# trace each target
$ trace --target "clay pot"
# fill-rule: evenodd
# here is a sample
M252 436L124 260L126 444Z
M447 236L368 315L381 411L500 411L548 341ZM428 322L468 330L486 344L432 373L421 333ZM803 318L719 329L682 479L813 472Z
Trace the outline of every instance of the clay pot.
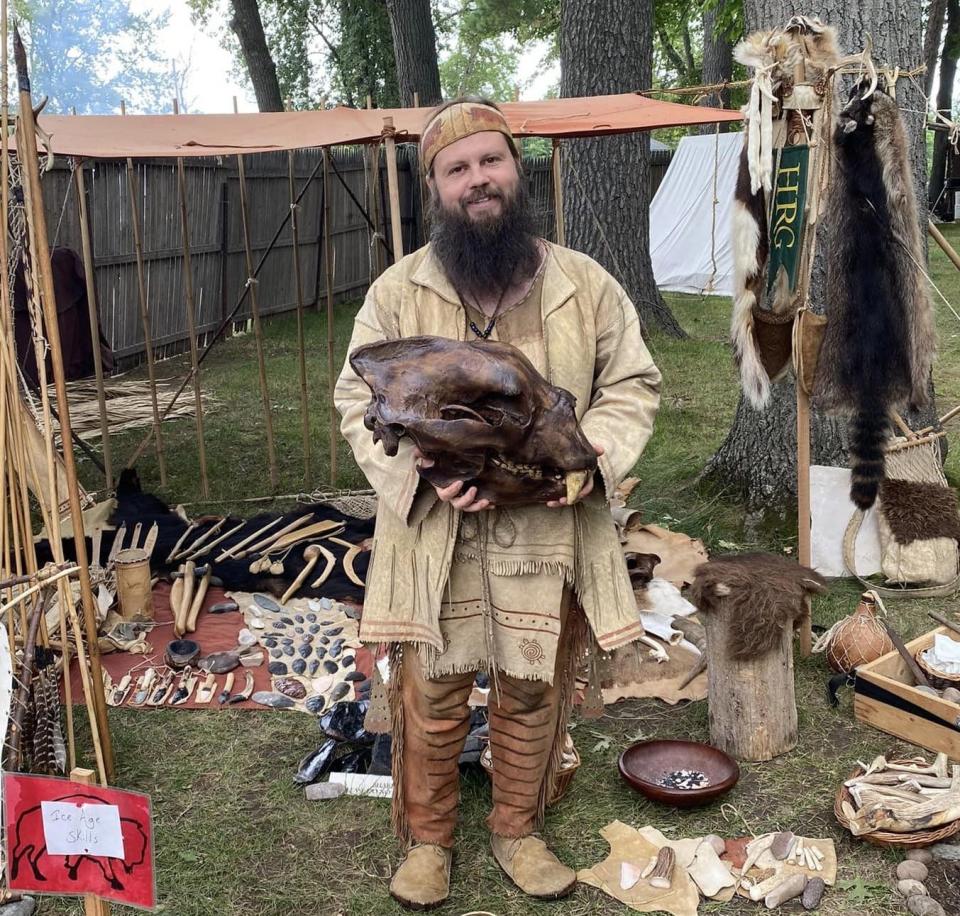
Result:
M863 593L860 602L854 613L837 624L833 632L826 650L826 658L829 665L836 673L848 672L855 668L867 664L895 649L881 622L875 617L876 597L871 591Z

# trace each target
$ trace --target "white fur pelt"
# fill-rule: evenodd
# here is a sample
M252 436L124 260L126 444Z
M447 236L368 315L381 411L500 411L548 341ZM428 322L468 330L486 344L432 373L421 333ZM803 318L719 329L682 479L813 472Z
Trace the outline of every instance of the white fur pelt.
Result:
M748 156L749 126L745 132L735 192L732 221L733 275L734 294L731 324L731 339L745 397L756 409L762 409L769 401L771 381L761 361L754 334L754 308L761 304L769 246L766 213L766 195L762 188L752 191Z

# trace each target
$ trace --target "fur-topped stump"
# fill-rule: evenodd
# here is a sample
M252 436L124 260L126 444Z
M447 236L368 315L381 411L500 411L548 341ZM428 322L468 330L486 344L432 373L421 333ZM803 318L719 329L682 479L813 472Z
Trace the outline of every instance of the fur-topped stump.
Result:
M827 583L815 572L785 558L767 554L716 557L698 568L690 598L702 613L707 643L710 742L740 760L765 761L791 750L798 741L793 662L793 622L802 615L808 595L824 591Z

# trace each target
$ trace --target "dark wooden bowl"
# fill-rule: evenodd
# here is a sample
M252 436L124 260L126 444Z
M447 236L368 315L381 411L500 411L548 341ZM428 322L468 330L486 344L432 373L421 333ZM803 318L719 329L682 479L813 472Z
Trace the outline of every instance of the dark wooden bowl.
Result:
M619 771L625 782L648 798L659 803L676 807L694 807L706 804L725 794L737 783L740 774L737 762L724 752L710 745L682 740L652 740L635 743L624 750L618 761ZM709 779L709 785L696 789L676 789L658 785L663 775L680 769L703 772Z

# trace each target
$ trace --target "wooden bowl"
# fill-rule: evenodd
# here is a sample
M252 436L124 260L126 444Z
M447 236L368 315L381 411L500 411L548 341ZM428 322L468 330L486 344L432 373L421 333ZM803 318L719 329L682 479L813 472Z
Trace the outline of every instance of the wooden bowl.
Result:
M619 770L624 781L653 801L676 807L694 807L707 804L725 794L737 783L740 773L738 765L734 759L719 749L707 744L682 740L650 740L636 743L625 749L619 759ZM709 784L698 789L677 789L660 785L659 781L664 775L680 769L699 771L708 776Z

